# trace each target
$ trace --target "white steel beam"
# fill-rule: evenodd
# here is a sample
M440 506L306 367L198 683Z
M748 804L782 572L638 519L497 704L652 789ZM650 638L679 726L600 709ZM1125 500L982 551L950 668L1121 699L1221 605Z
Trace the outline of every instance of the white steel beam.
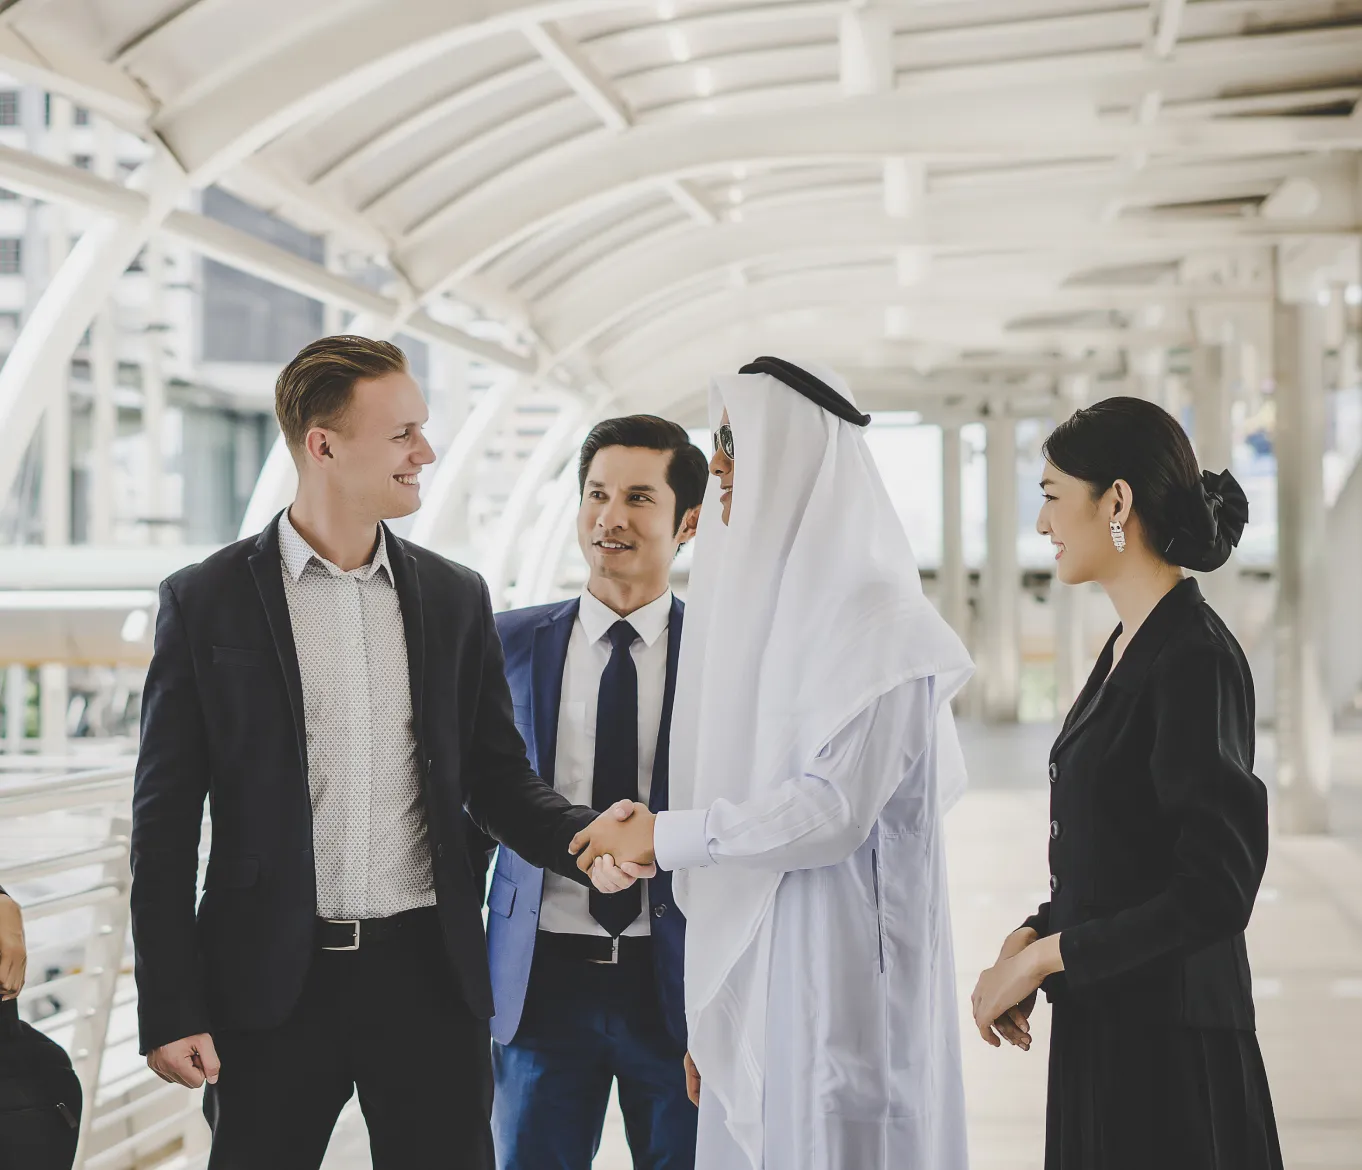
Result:
M712 226L718 223L719 219L718 215L701 196L694 191L688 183L679 179L668 179L663 181L662 186L676 203L691 216L696 223L705 226Z
M426 133L441 122L462 110L515 89L539 75L545 67L541 60L507 69L469 84L461 80L449 89L418 108L395 119L357 144L346 148L311 173L307 181L316 184L344 177L376 162L385 153L412 138Z
M1185 87L1187 76L1213 74L1227 90L1260 84L1262 67L1297 58L1315 70L1345 71L1362 51L1362 30L1339 29L1331 36L1315 30L1257 36L1221 36L1183 45L1176 62L1159 62L1138 47L1096 52L1040 52L1018 60L989 60L989 64L917 68L900 78L900 88L926 100L934 95L985 99L1006 89L1017 94L1017 102L1030 102L1063 82L1086 90L1088 85L1131 87L1146 92ZM494 138L513 133L543 139L539 120L553 116L557 105L552 102L511 119L512 124L500 124L403 178L402 188L418 181L438 190L429 180L439 172L450 176L450 187L461 191L467 187L467 160ZM770 75L774 59L806 49L770 49L725 58L725 68ZM748 94L731 99L721 96L701 104L697 100L688 103L711 121L752 107ZM925 107L920 116L929 119L938 116L940 102ZM685 101L669 108L673 116L685 112ZM1046 123L1042 110L1036 110L1037 126ZM1139 10L1128 10L1124 16L1138 20ZM418 224L430 215L428 210L411 221ZM1140 42L1146 33L1143 29L1129 39Z
M811 109L792 119L785 110L715 120L692 120L644 126L610 140L588 139L572 149L546 153L462 197L426 220L396 252L399 263L423 294L435 292L478 270L497 256L563 216L630 197L642 186L756 161L780 166L913 155L970 160L1119 158L1140 149L1150 155L1223 157L1362 148L1362 128L1345 119L1303 117L1116 127L1075 116L1073 102L1063 103L1038 123L1033 109L1020 118L997 106L989 117L977 110L967 119L917 117L921 106L898 92Z
M1180 35L1186 7L1186 0L1152 0L1153 18L1153 32L1151 46L1154 56L1159 59L1167 59L1172 55Z
M8 493L46 403L44 389L66 381L66 368L74 347L109 296L115 283L188 187L186 176L164 152L159 152L129 180L145 199L145 208L137 218L107 217L88 227L37 302L0 371L0 498Z
M1093 215L1118 191L1126 208L1217 199L1260 198L1295 173L1315 180L1346 204L1360 186L1357 172L1346 159L1318 162L1290 157L1266 157L1149 168L1137 176L1126 176L1108 162L1084 162L962 170L932 176L930 206L968 206L970 198L994 206L1047 196L1054 203L1090 200ZM621 214L612 227L612 234L593 233L563 249L556 230L543 236L544 260L520 295L557 297L560 287L594 277L579 286L589 294L600 286L593 278L617 256L665 239L671 228L659 231L655 212L650 208ZM819 235L827 221L843 215L878 217L879 186L870 180L862 184L839 182L820 183L815 175L807 174L799 186L746 201L744 219L749 227L798 214L805 216L804 237ZM479 278L470 278L459 285L463 297ZM850 207L850 202L862 197L867 206ZM1081 207L1075 214L1078 219L1091 218ZM565 218L562 227L570 232L574 221ZM1062 259L1062 249L1051 254Z
M333 18L317 22L302 35L265 42L259 56L245 68L238 61L165 104L152 120L156 129L198 181L209 181L313 114L343 106L455 48L514 25L528 11L520 0L483 0L458 24L446 7L423 0L392 0L385 4L335 5Z
M146 195L88 171L24 150L0 144L0 184L17 193L43 201L88 209L110 215L133 219L145 213L148 202Z
M579 501L579 476L577 459L569 458L558 478L554 483L527 540L527 554L520 567L516 584L510 599L513 606L519 607L545 603L551 600L558 567L568 543L576 533L572 515Z
M597 399L589 405L582 399L565 403L557 417L536 445L520 472L496 525L492 546L481 568L487 583L494 609L504 608L506 587L513 571L516 548L531 507L541 487L554 472L570 445L580 423L586 418L595 416L603 406L604 399Z
M903 247L924 246L938 250L934 263L944 270L952 250L1053 251L1052 260L1068 257L1072 266L1097 263L1103 255L1126 255L1145 246L1174 255L1189 248L1260 246L1264 237L1288 226L1244 219L1212 224L1198 218L1126 228L1125 224L1087 224L1063 205L1041 216L1015 214L1011 219L986 210L945 220L932 217L927 226L879 217L860 206L823 207L820 214L790 214L721 225L704 232L677 232L624 249L563 284L541 302L536 320L547 344L560 356L579 348L624 320L645 320L652 304L666 304L682 288L704 281L712 282L736 264L749 267L767 260L804 261L809 265L886 261Z
M444 546L444 532L450 510L461 505L477 461L496 432L524 386L518 378L505 377L497 380L485 391L477 406L463 423L450 446L437 463L410 534L412 541L438 550Z
M62 95L130 130L143 128L156 106L145 90L123 71L82 51L73 38L45 38L41 51L13 26L19 13L7 9L0 17L0 69L22 81Z
M610 80L597 69L577 43L555 24L529 22L524 27L525 35L541 56L588 105L608 129L620 133L634 125L634 117L625 100ZM696 222L710 226L717 222L717 216L707 204L681 180L669 179L661 181L660 187Z
M634 124L633 115L624 99L609 80L597 69L577 43L552 22L537 23L532 21L525 24L523 31L533 47L593 111L609 129L622 132Z
M173 7L121 43L114 54L113 64L122 67L130 64L169 38L170 34L183 27L191 13L201 15L208 10L221 8L230 0L177 0Z
M447 344L482 361L524 374L535 370L537 363L533 356L519 354L432 318L429 314L374 291L309 260L205 216L179 210L168 217L164 229L166 234L205 256L307 296L363 314L398 323L403 331L438 344Z
M848 8L841 14L839 27L840 81L843 94L860 95L886 92L894 87L894 30L890 10L882 4Z
M475 337L335 273L318 264L213 219L186 210L165 211L162 232L211 259L311 297L380 319L403 318L402 329L423 339L452 346L483 361L523 373L535 370L536 360ZM13 190L40 199L102 212L131 223L148 216L152 202L146 192L28 152L0 145L0 183Z

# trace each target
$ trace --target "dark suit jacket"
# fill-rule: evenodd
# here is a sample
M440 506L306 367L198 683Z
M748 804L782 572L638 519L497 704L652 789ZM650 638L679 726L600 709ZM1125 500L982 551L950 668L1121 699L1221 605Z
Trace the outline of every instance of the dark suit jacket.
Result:
M313 955L316 891L301 679L281 573L276 521L257 537L236 543L167 579L161 587L154 656L146 680L133 807L131 900L142 1050L215 1028L265 1028L282 1024L299 997ZM541 864L584 882L567 851L568 841L596 815L570 804L532 771L516 729L487 587L477 573L386 533L405 628L413 711L438 913L452 966L467 1005L481 1019L494 1012L481 916L482 892L462 810L487 833ZM198 845L204 796L211 800L212 844L202 902L194 912Z
M1144 1014L1195 1026L1252 1029L1255 1021L1244 933L1267 861L1267 791L1254 774L1254 693L1248 665L1237 642L1204 599L1193 578L1172 589L1138 629L1115 669L1111 669L1115 631L1051 752L1051 897L1028 922L1043 935L1060 932L1065 971L1045 982L1051 1000L1080 995L1100 1003L1107 996L1131 1021Z
M495 619L505 648L507 674L513 697L516 721L532 762L546 781L553 783L562 683L571 631L578 615L579 599L502 613ZM488 943L496 1008L491 1027L493 1037L504 1043L512 1042L521 1020L537 936L544 870L509 848L501 848L488 897ZM685 921L671 894L671 874L661 871L648 884L655 987L668 1030L681 1049L686 1045L686 1029L683 985ZM670 724L685 605L673 598L669 621L668 650L663 705L654 760L649 806L654 813L668 808Z

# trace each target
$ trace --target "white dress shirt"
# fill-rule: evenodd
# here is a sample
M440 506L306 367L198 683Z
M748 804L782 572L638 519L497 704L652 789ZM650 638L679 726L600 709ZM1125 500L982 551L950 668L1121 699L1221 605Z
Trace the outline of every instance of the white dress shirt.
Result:
M592 805L598 692L601 678L612 652L607 633L621 617L585 589L570 637L562 682L555 762L555 789L575 804ZM625 618L639 636L630 647L638 678L638 801L648 804L664 697L672 594L670 590ZM573 881L545 871L539 928L556 933L584 934L608 937L608 932L589 915L589 891ZM626 937L650 934L647 888L645 883L641 915L623 932Z
M405 630L382 527L371 563L347 573L315 552L293 526L286 510L279 520L281 566L302 683L319 917L346 919L376 918L435 903L424 806L415 739Z

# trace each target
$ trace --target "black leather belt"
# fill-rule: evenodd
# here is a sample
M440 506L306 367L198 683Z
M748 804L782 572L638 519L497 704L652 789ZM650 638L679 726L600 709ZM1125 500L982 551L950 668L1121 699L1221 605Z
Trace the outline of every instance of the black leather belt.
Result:
M337 952L356 951L362 947L390 940L402 931L437 922L434 906L416 908L383 918L357 920L318 918L316 922L315 945L318 950Z
M625 962L634 962L651 957L651 937L644 935L611 937L557 933L540 930L537 945L559 957L599 964L616 965Z

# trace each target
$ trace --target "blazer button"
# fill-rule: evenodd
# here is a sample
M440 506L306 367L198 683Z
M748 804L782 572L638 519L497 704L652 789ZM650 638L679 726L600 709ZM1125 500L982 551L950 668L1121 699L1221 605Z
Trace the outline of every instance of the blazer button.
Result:
M439 843L436 848L436 854L437 858L443 859L445 852L445 847L443 843Z
M433 757L428 757L426 762L427 773L434 771L435 762Z
M1050 834L1051 838L1056 840L1059 839L1062 833L1062 826L1058 820L1052 820L1050 827Z
M1050 880L1050 889L1052 893L1057 893L1059 890L1061 885L1060 880L1057 875L1051 875Z
M1052 784L1055 783L1058 777L1058 765L1052 761L1049 766L1048 773L1049 779Z
M664 916L667 910L667 904L660 904L655 906L653 911L656 918L660 918Z

